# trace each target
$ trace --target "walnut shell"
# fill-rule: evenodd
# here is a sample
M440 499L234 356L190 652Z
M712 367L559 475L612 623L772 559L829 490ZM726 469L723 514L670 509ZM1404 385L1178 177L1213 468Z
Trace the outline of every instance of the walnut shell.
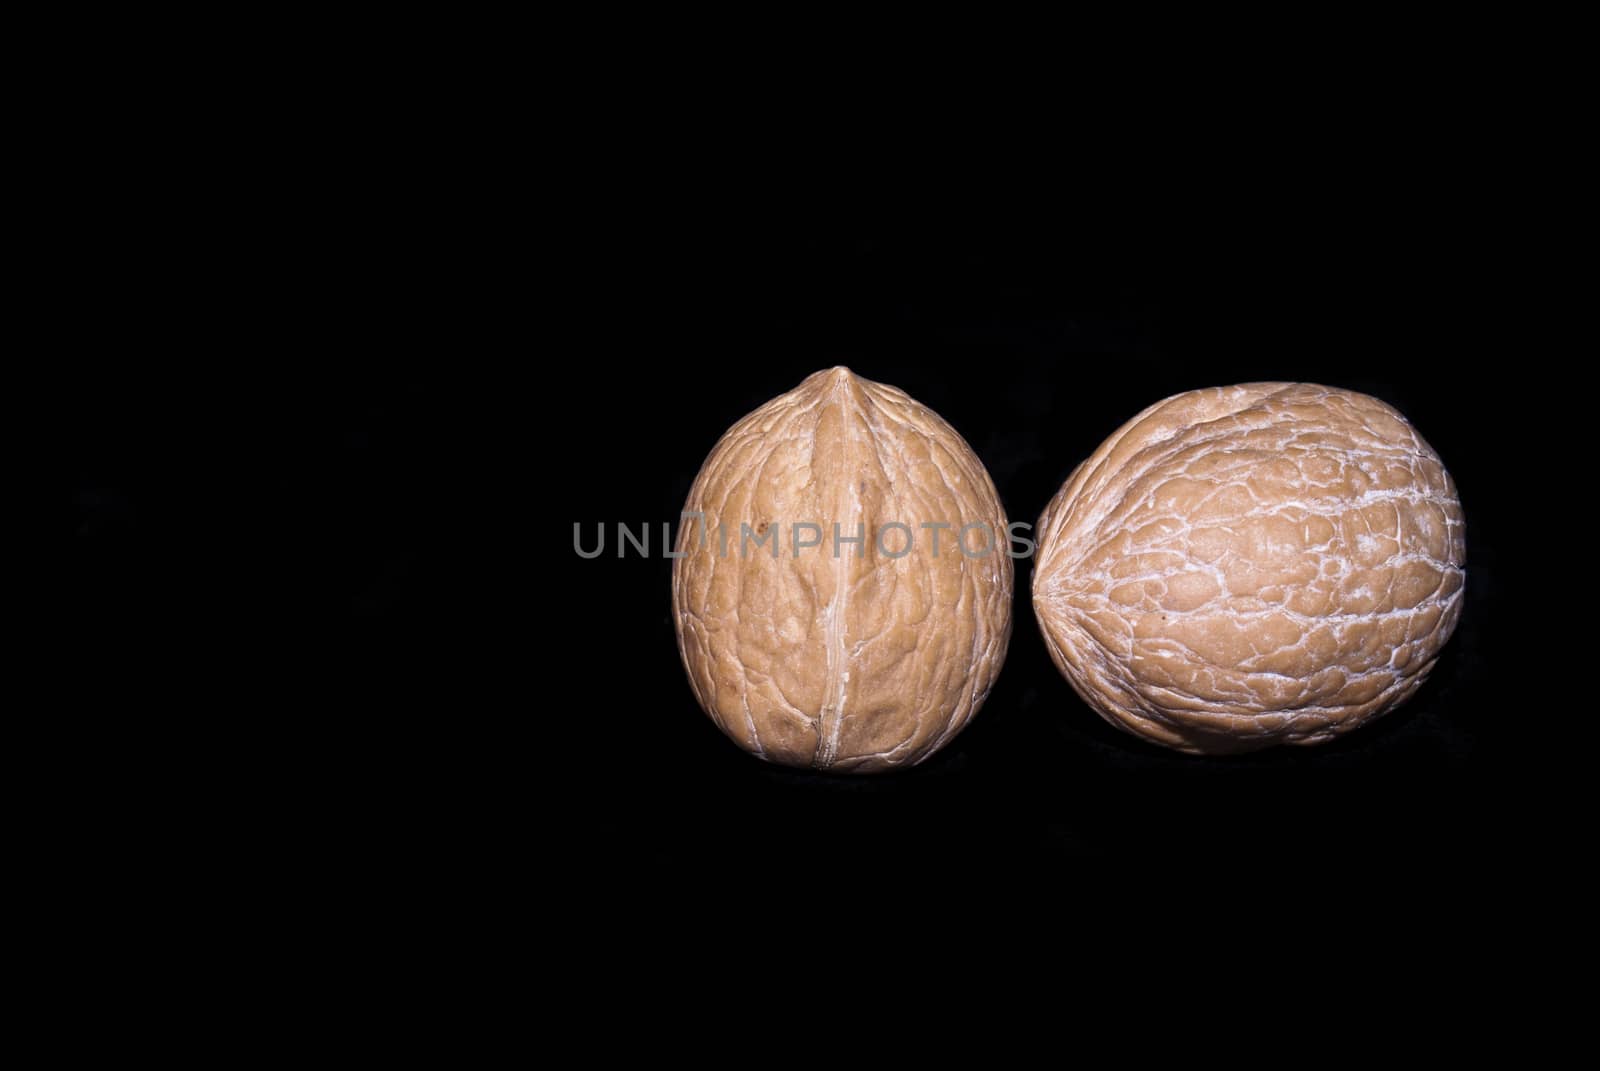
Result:
M1075 470L1039 518L1033 606L1054 661L1080 696L1110 723L1148 740L1189 753L1223 753L1328 741L1396 707L1419 688L1456 625L1462 603L1465 546L1462 511L1453 483L1436 454L1397 411L1368 395L1308 384L1257 383L1186 392L1149 407L1120 428Z
M711 451L691 490L684 510L704 514L704 525L683 523L673 568L673 609L679 647L695 695L708 715L738 746L769 762L857 773L919 764L946 744L981 707L1003 663L1010 632L1013 573L1002 506L982 462L948 423L894 387L869 382L840 367L817 373L737 422ZM963 525L982 525L967 532L963 552L954 543ZM777 557L759 539L776 540Z

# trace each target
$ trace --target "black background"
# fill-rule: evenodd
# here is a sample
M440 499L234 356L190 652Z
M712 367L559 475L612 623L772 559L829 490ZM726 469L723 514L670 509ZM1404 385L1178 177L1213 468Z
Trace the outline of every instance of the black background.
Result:
M433 871L446 863L516 870L530 857L650 877L725 869L932 865L952 875L1055 874L1083 859L1270 859L1293 853L1372 863L1469 861L1488 850L1486 775L1506 736L1491 666L1503 462L1485 415L1496 400L1470 363L1484 356L1460 244L1414 217L1401 229L1357 206L1175 224L1089 205L1075 219L954 225L932 214L889 226L844 224L766 207L717 210L699 200L694 210L622 209L548 235L533 226L510 248L462 207L467 240L355 221L246 302L220 285L181 348L200 357L158 372L109 360L84 370L62 443L74 484L61 527L70 551L72 647L95 667L70 685L83 702L150 696L195 716L162 723L176 754L207 753L190 772L225 787L259 777L252 809L267 828L293 817L303 850L332 868ZM1075 464L1138 409L1179 390L1268 378L1320 382L1375 394L1404 412L1441 455L1459 485L1468 521L1467 607L1428 685L1405 708L1329 746L1204 759L1164 752L1111 729L1079 701L1048 660L1028 602L1029 562L1019 561L1010 656L985 708L948 748L910 772L855 779L773 768L738 752L697 708L676 651L660 525L675 519L702 460L729 424L813 371L838 364L905 390L958 428L990 470L1010 519L1032 521ZM651 525L651 556L615 557L616 522ZM573 525L608 527L608 554L584 561L573 550ZM141 302L121 311L147 334L172 321ZM152 729L141 721L96 742L150 745Z
M687 307L661 316L667 335L605 395L617 434L583 440L576 471L587 475L557 516L563 529L580 522L590 547L597 522L657 525L652 560L607 556L586 562L564 549L584 638L568 656L594 676L580 691L604 756L595 810L617 849L714 862L758 856L779 865L797 851L835 861L932 858L957 871L1051 867L1079 856L1269 858L1305 851L1349 860L1462 860L1492 839L1480 825L1482 763L1500 747L1486 648L1494 595L1498 443L1484 429L1483 379L1461 368L1473 345L1454 271L1431 275L1390 238L1379 243L1358 224L1329 222L1328 231L1300 229L1277 240L1239 230L1235 242L1187 247L1171 233L1042 233L998 228L963 232L760 233L694 260L662 293ZM699 712L683 678L668 613L670 563L660 559L659 521L674 517L704 456L729 424L813 371L836 363L902 388L949 419L989 467L1010 518L1032 521L1073 467L1126 418L1157 399L1194 387L1270 379L1314 381L1372 393L1405 412L1441 454L1457 480L1468 516L1469 578L1463 621L1426 688L1401 711L1329 746L1205 760L1164 752L1111 729L1077 699L1049 661L1027 600L1029 563L1019 561L1013 639L1004 672L981 715L942 753L912 771L869 779L775 769L738 753Z

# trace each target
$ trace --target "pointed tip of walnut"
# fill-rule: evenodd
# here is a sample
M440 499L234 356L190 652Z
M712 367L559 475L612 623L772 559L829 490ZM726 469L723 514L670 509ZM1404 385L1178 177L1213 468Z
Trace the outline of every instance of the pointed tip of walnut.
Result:
M805 378L793 393L805 392L813 394L850 393L858 395L867 386L890 389L859 376L846 366L839 365L813 373Z

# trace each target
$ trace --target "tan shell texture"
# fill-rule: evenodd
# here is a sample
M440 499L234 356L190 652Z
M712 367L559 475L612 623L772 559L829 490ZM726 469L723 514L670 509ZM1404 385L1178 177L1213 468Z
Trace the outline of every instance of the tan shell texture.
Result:
M771 763L857 773L914 765L935 753L962 729L982 705L1003 663L1010 632L1013 575L1001 502L982 463L947 422L896 388L866 381L842 367L820 372L738 421L715 446L694 483L684 510L705 514L704 528L689 520L682 525L673 570L673 608L679 648L694 692L705 712L739 747ZM993 532L987 554L981 529L967 532L964 553L954 543L962 525L981 524ZM948 530L923 530L924 523L948 523Z
M1377 398L1306 384L1259 383L1181 393L1143 411L1109 437L1068 479L1040 518L1032 594L1035 610L1053 659L1080 696L1112 724L1155 743L1189 753L1225 753L1327 741L1392 709L1417 691L1456 625L1462 603L1465 551L1462 510L1453 484L1437 455L1400 414Z

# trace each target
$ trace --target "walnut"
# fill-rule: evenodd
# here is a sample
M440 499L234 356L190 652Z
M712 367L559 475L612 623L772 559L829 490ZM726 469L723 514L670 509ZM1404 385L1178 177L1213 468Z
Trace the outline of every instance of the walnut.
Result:
M714 447L692 487L684 510L705 516L682 525L673 570L673 608L679 646L693 691L706 713L736 745L772 763L854 773L881 771L921 763L953 738L981 707L1003 663L1010 632L1013 575L1002 504L983 465L954 428L899 389L861 379L840 367L817 373L737 422Z
M1112 724L1150 741L1191 753L1240 752L1274 745L1323 743L1394 708L1418 690L1456 624L1462 605L1465 545L1462 511L1453 483L1436 454L1400 414L1376 398L1307 384L1258 383L1188 392L1166 399L1126 422L1075 470L1040 517L1032 593L1035 611L1055 663L1082 698Z

